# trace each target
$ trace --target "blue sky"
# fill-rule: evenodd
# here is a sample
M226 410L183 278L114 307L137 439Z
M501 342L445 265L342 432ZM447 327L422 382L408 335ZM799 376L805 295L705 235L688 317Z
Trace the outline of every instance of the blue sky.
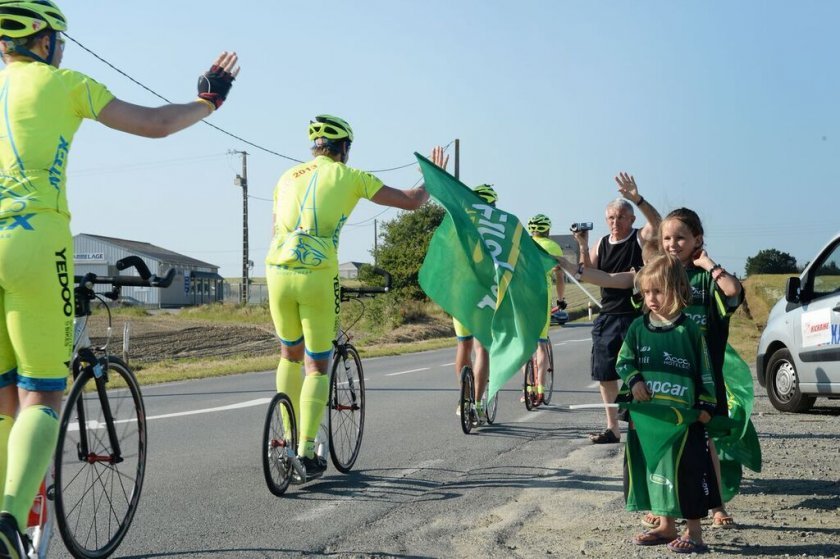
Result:
M364 169L384 169L412 163L414 150L427 153L433 145L461 140L461 178L466 184L493 183L500 194L499 206L525 220L537 212L547 213L555 223L552 233L563 233L573 221L595 221L595 235L605 235L604 206L618 194L613 178L620 170L634 174L644 197L663 213L682 205L696 210L703 219L710 256L742 276L746 258L771 247L789 253L804 265L838 228L836 167L840 157L840 82L837 69L839 4L830 1L650 2L485 1L231 2L66 0L60 4L69 19L69 35L140 82L174 102L193 100L196 79L222 49L237 50L243 69L225 105L208 121L261 147L297 159L309 159L308 119L326 111L351 122L356 136L349 164ZM250 254L260 277L271 233L271 197L277 177L293 163L201 124L163 140L136 138L88 121L79 129L71 153L68 184L74 231L150 242L220 266L224 277L240 276L242 256L242 192L233 182L242 160L229 150L248 150ZM63 63L106 84L119 99L155 106L161 101L69 41ZM341 236L340 260L369 260L374 238L373 220L391 220L399 213L362 200ZM376 174L391 187L411 187L420 177L415 166Z

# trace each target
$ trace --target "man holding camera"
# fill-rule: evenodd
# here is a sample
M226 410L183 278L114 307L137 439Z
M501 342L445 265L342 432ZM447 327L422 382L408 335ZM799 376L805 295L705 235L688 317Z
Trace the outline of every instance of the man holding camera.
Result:
M605 215L610 234L604 236L591 250L587 246L587 235L575 234L580 246L581 265L598 269L608 273L626 272L643 267L642 246L646 241L656 238L661 216L639 193L633 176L621 171L615 178L621 198L617 198L607 205ZM602 288L600 313L593 323L592 332L591 377L600 383L600 393L604 404L614 403L618 392L618 376L615 368L617 356L628 328L639 312L631 303L632 289ZM590 440L596 444L620 443L620 429L618 423L618 414L616 408L606 407L607 427L603 431L591 433ZM647 220L647 224L641 229L633 228L635 217L633 203L639 208Z

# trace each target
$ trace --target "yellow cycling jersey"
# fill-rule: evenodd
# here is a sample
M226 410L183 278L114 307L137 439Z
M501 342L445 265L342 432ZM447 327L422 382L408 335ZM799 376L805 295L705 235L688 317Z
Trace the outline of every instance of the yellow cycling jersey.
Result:
M19 61L8 64L0 73L0 229L14 227L27 229L32 227L28 217L40 212L53 211L69 217L65 186L68 154L75 133L84 118L97 119L99 113L114 97L105 86L79 72L57 68L38 62Z
M313 160L291 168L282 175L274 190L274 236L266 260L266 264L294 269L312 269L337 268L339 235L350 214L360 199L371 199L384 185L378 178L366 172L358 170L324 156L318 156Z
M548 237L533 236L532 239L542 248L552 256L561 257L564 255L562 248L554 241Z

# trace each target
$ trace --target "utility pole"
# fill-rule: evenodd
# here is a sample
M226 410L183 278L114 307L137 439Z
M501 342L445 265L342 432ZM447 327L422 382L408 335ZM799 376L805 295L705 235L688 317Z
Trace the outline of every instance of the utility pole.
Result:
M242 282L240 288L240 304L247 305L249 297L249 252L248 211L247 176L247 152L233 150L229 153L238 154L242 155L242 171L241 175L237 174L233 184L242 188L243 202L243 224L242 228L243 236L242 273Z
M454 166L454 177L459 181L460 145L460 140L456 138L454 141L455 143Z
M378 266L378 238L377 225L377 221L378 220L374 219L374 266Z

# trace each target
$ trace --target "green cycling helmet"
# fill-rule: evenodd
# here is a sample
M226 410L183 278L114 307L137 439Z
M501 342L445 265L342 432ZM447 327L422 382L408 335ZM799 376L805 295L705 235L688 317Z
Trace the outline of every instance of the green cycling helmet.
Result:
M548 217L543 214L538 214L529 219L527 227L529 232L534 233L544 233L549 231L551 227L551 221Z
M49 0L32 0L28 1L12 0L0 0L0 36L15 39L27 37L45 29L51 29L58 32L65 31L67 27L66 18L56 4Z
M487 203L493 206L497 203L498 196L492 185L488 184L483 184L475 187L473 190L478 195Z
M315 121L310 121L309 128L309 139L313 141L319 138L325 138L329 140L337 140L346 139L351 142L353 141L353 134L352 129L348 123L342 119L338 117L326 114L315 116Z

